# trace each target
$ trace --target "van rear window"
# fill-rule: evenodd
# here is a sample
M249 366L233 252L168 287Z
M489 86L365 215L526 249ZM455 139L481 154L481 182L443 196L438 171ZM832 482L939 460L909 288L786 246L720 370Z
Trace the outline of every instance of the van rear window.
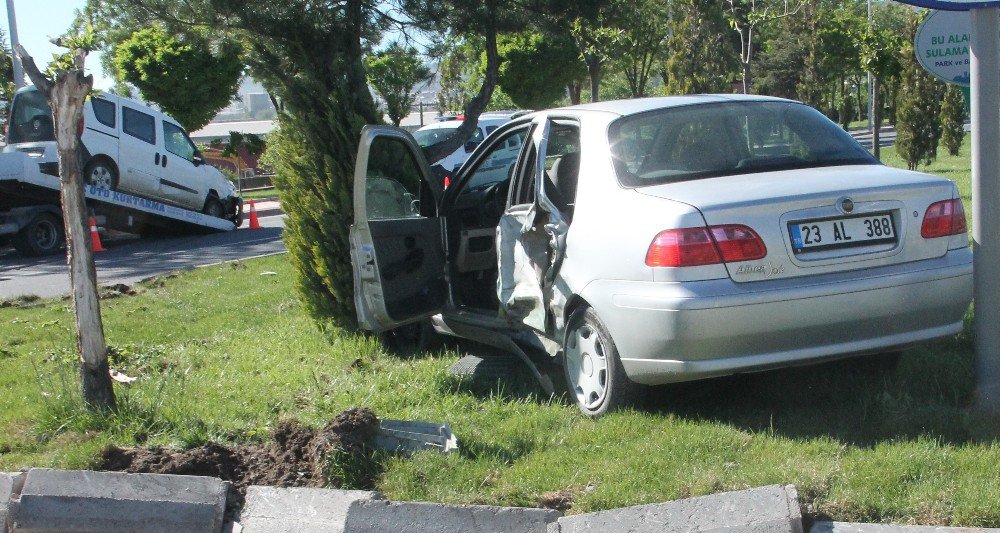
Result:
M107 100L100 98L92 98L91 100L94 113L97 120L102 124L113 129L115 127L116 117L115 104Z
M17 93L13 100L10 121L8 144L42 142L55 141L52 113L42 93L36 90Z

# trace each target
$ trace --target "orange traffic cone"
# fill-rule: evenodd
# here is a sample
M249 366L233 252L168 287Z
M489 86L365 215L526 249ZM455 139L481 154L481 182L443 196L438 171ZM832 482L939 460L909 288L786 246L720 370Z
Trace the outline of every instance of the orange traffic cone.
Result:
M258 218L255 207L254 200L250 199L249 203L250 207L249 216L249 224L248 229L260 229L261 227L259 223Z
M90 220L90 228L92 244L93 252L102 252L106 251L101 242L96 224L95 218L91 215Z

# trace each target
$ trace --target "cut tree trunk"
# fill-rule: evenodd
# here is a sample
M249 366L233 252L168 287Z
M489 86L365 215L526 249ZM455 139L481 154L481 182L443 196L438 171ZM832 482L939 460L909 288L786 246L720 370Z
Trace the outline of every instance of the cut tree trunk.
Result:
M93 76L84 75L85 50L74 50L74 68L55 72L55 81L51 81L38 70L33 60L19 45L17 51L31 80L47 99L53 115L61 184L61 199L67 246L67 260L71 278L78 353L80 360L81 379L84 401L92 408L107 410L114 409L115 401L113 386L109 371L106 346L101 316L92 246L89 233L84 193L81 146L78 128L83 115L84 103L93 86Z

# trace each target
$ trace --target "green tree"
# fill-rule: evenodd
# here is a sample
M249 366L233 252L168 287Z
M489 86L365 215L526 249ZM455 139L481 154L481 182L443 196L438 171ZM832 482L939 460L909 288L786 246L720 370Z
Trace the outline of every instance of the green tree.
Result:
M235 95L244 69L240 46L231 41L224 40L217 43L217 49L213 51L211 41L193 31L182 38L173 37L158 25L135 32L114 49L114 64L122 79L138 88L143 97L158 104L165 112L175 118L188 130L196 130L206 125L219 110L229 105Z
M660 72L666 94L686 94L730 92L732 80L738 69L738 45L726 22L721 3L692 0L675 0L671 5L671 30L666 47L667 51Z
M500 36L498 47L501 62L498 79L498 85L510 98L516 107L530 109L541 109L549 107L564 98L568 86L575 81L586 77L586 72L575 44L569 36L535 31ZM553 65L551 69L539 68L539 65Z
M633 98L645 96L649 79L655 65L661 62L664 54L670 27L669 5L659 0L619 0L615 5L615 23L619 29L619 36L616 48L617 61L621 66Z
M764 28L776 21L795 15L805 3L805 0L797 0L791 3L787 0L725 0L726 15L731 28L740 37L740 60L742 75L743 92L747 94L752 93L753 85L752 66L756 53L758 33Z
M932 77L917 61L911 42L907 41L901 52L902 62L901 86L898 107L896 146L897 151L912 171L920 164L928 164L936 158L937 147L942 131L940 119L941 99L943 95L943 83ZM914 34L919 23L915 16L911 16L906 26Z
M883 105L881 95L883 81L899 73L902 68L900 61L900 51L903 41L897 34L876 24L866 26L858 36L860 48L860 68L871 73L873 82L872 123L873 152L876 158L880 158L880 130L882 122ZM912 47L909 55L913 56ZM903 57L909 57L904 52Z
M0 132L6 131L10 102L11 104L15 91L12 56L7 45L6 35L4 31L0 28Z
M964 124L967 117L964 93L957 85L948 85L941 105L942 143L951 155L958 155L965 135Z
M419 53L415 48L404 46L396 41L385 49L367 57L368 77L370 84L385 102L386 112L393 124L398 126L403 118L408 115L415 99L413 88L430 77L430 69L424 65Z

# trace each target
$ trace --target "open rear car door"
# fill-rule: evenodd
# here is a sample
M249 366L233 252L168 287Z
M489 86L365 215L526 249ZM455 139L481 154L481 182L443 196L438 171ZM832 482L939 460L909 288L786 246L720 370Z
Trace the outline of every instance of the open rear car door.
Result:
M431 186L432 173L421 150L408 132L395 127L369 125L362 130L354 176L354 221L350 233L356 309L360 326L371 331L384 331L440 312L445 304L448 292L444 266L443 221L437 214L437 190Z

